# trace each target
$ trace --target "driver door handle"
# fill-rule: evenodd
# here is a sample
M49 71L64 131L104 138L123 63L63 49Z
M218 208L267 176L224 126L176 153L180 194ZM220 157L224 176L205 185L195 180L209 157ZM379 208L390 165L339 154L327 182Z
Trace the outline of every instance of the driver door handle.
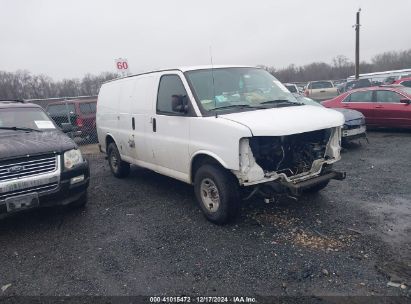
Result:
M152 126L153 132L156 132L156 118L152 118Z

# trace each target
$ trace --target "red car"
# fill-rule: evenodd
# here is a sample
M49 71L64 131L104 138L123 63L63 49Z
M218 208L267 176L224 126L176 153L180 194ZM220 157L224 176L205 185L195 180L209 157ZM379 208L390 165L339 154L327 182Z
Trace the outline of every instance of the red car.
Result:
M411 77L409 77L405 78L399 79L393 82L393 84L396 84L401 85L407 87L411 87Z
M350 91L342 94L330 100L322 102L322 105L329 108L344 108L353 109L361 112L364 114L367 126L384 127L411 128L411 88L397 85L390 86L384 86L364 88Z

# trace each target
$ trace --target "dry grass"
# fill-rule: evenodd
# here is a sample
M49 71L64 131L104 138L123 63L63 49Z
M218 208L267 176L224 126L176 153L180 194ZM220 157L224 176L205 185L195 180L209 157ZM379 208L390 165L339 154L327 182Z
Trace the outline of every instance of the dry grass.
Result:
M343 248L348 246L352 243L354 236L350 235L338 235L337 237L328 235L319 232L315 226L306 228L301 226L301 220L297 218L291 217L283 213L261 213L252 215L252 218L262 226L271 226L277 228L279 232L274 235L275 240L272 244L283 243L290 243L310 249L330 251L338 251Z

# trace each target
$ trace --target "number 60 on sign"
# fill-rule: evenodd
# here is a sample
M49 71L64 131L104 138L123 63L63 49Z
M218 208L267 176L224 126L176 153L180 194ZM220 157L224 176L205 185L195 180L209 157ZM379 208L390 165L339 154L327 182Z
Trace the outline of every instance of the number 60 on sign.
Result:
M119 58L120 59L116 59L115 62L116 68L118 72L125 73L125 74L129 72L129 67L127 59Z

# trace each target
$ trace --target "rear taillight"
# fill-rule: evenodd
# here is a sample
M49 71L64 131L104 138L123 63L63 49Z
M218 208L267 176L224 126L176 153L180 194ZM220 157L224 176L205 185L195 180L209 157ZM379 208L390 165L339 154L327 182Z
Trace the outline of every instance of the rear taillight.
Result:
M79 127L83 127L84 126L84 122L83 119L79 118L77 118L75 122L75 124Z

